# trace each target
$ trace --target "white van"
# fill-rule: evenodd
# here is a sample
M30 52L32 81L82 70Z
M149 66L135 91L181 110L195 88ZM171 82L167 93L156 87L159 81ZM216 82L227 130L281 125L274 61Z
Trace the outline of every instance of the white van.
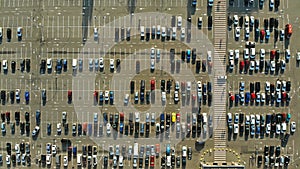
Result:
M145 35L145 30L144 26L141 26L140 29L141 35L141 39L143 39Z
M72 66L73 70L77 69L77 59L73 59L72 62Z
M79 154L77 156L77 166L79 166L79 168L82 164L81 160L82 158L81 159L82 156L83 155Z

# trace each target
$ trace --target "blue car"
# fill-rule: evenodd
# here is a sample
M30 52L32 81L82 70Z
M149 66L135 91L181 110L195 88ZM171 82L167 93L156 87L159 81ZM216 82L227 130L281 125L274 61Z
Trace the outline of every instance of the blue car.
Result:
M239 100L239 94L235 94L235 103L238 104Z
M258 124L256 127L256 134L259 135L260 133L260 126Z
M28 103L30 98L30 96L29 91L26 91L25 94L25 99L26 103Z
M165 116L163 112L160 116L160 121L163 122L165 121Z
M187 50L186 55L187 53L186 57L187 61L188 64L190 62L191 54L191 50Z
M120 124L120 130L119 130L122 135L123 133L124 125L122 121Z
M248 104L250 100L250 92L247 92L246 94L245 103Z
M114 92L112 91L111 90L109 94L110 96L109 95L110 101L111 106L114 102Z
M266 35L265 37L268 41L270 38L270 31L268 30L266 30Z

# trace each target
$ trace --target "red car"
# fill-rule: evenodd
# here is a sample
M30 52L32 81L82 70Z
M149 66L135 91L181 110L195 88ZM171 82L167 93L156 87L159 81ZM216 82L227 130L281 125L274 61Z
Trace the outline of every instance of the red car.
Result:
M263 30L261 30L260 33L261 37L260 35L261 39L262 40L263 40L265 35L265 31Z
M152 167L152 169L155 165L155 160L154 162L155 159L153 155L151 155L150 158L150 167Z
M180 120L180 113L177 113L176 116L176 120L179 124Z
M251 101L253 101L257 98L256 97L255 93L251 93Z
M70 89L68 92L68 102L72 102L72 91Z
M155 90L155 80L151 80L150 82L151 86L151 91Z
M98 101L98 91L94 91L94 98L97 103Z
M244 70L245 62L244 61L240 61L240 71L243 71Z
M276 53L276 51L275 50L271 50L270 53L270 59L273 60L274 60Z
M287 93L286 92L282 92L282 101L286 101L287 95Z

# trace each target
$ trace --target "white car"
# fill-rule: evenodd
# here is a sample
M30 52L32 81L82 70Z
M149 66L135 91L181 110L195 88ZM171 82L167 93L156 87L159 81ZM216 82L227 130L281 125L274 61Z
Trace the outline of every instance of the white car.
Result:
M281 91L284 92L286 91L286 81L284 80L280 82L282 83L281 87Z
M271 61L270 63L271 65L271 69L270 67L271 72L274 72L275 70L275 61Z
M268 81L266 81L265 85L265 89L267 92L270 91L270 82Z
M155 70L155 63L154 59L151 59L150 62L150 70L153 71Z
M52 69L52 59L48 58L46 64L47 62L47 67L48 69Z
M56 145L52 145L52 155L56 155L57 151L56 150L57 146Z
M57 134L60 135L62 131L61 127L61 123L58 123L57 126Z
M11 164L11 156L10 155L6 155L6 164L9 165Z
M176 81L175 84L175 90L178 91L179 91L180 87L179 81Z
M52 155L48 154L46 156L46 163L47 165L51 165L51 161L53 160L51 160L51 156Z
M284 122L282 123L281 124L281 132L282 134L286 132L287 126L288 125Z
M93 166L97 166L97 155L93 155Z
M15 148L16 154L20 154L20 148L19 144L15 144Z
M260 49L260 59L262 62L265 58L265 49Z
M159 60L160 58L160 54L161 56L160 51L160 49L157 49L156 52L156 59Z
M113 70L114 70L114 59L110 59L110 69Z
M250 115L250 123L251 125L255 125L255 116L254 115Z
M276 92L280 92L281 88L281 82L282 81L278 80L276 82Z
M47 143L46 146L46 152L47 154L51 154L51 143Z
M234 15L233 19L234 21L234 26L237 26L238 24L239 18L238 20L238 15Z
M181 28L181 39L184 39L185 37L185 28Z
M202 82L201 81L197 81L197 92L202 92Z
M261 93L261 102L264 103L265 101L265 93Z
M8 67L7 60L3 60L2 66L4 71L7 71L8 69Z
M174 101L177 102L179 101L179 95L178 91L175 91L174 94Z
M179 16L177 18L177 27L179 27L179 29L182 25L182 18L183 17Z
M98 28L94 27L94 37L95 39L98 38Z
M239 128L238 124L234 124L234 134L238 134Z
M234 55L233 57L234 54L234 51L233 50L229 50L229 60L233 60L234 59Z
M286 49L285 56L286 60L289 60L291 56L290 50L288 49Z
M255 60L255 70L258 71L259 69L260 61L259 60Z
M237 48L235 51L235 59L238 60L239 58L239 50Z
M103 57L100 57L99 60L99 67L100 69L104 69L104 61Z
M245 60L249 59L249 50L250 49L246 48L244 50L244 58Z
M69 157L65 156L64 155L63 162L64 167L67 167L68 165L68 158Z
M293 133L296 131L296 122L292 121L290 127L290 132Z
M152 47L150 50L150 59L155 59L155 49Z
M250 32L249 27L246 27L245 30L245 39L248 39L250 35Z
M238 38L240 37L240 27L236 27L235 30L235 37Z
M266 126L266 134L270 134L271 128L271 124L269 122Z
M250 61L250 65L249 70L252 71L255 69L255 61L251 60L253 61Z
M281 130L281 125L280 124L276 124L276 134L280 134Z
M110 135L111 133L111 124L109 123L106 124L106 129L107 135Z

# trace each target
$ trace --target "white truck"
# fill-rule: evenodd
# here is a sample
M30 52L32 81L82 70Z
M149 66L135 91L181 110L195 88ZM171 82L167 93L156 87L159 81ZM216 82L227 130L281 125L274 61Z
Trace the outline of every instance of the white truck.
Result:
M139 153L138 148L139 150L139 144L138 143L134 143L134 151L133 156L134 158L138 158L139 157Z

